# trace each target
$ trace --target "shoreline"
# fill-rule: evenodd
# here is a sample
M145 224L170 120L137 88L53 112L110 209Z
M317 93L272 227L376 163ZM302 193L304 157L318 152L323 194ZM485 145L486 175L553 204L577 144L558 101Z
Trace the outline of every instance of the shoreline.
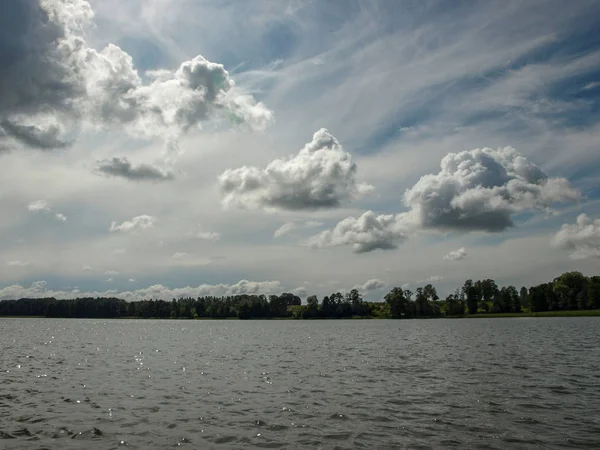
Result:
M191 318L143 317L133 316L111 317L56 317L34 316L26 316L22 315L18 316L2 315L0 318L5 319L7 318L20 319L26 318L31 319L77 319L116 320L178 320L221 321L254 321L258 320L279 321L283 320L288 321L355 320L414 320L437 319L483 319L506 318L527 318L560 317L600 317L600 310L568 310L564 311L525 312L521 313L484 313L472 315L452 316L438 316L412 318L406 319L402 318L361 316L334 318L322 317L305 318L287 317L259 317L243 319L236 317L214 318L209 317Z

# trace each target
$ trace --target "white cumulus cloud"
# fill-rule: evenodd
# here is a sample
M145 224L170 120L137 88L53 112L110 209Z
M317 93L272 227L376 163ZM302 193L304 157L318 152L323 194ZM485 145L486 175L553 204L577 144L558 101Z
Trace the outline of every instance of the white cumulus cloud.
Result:
M84 38L85 30L93 25L94 11L87 0L21 0L4 2L0 22L0 134L2 147L7 147L6 142L42 149L60 148L69 145L80 124L102 127L117 126L137 136L162 138L171 150L177 150L177 140L180 135L210 119L223 119L238 124L242 123L256 129L264 129L273 117L271 111L238 88L222 65L209 61L200 55L182 63L175 70L162 70L139 73L131 56L116 45L110 43L100 51L90 47ZM166 179L166 173L146 166L110 168L105 164L99 168L110 175L141 179ZM176 151L168 156L171 160L177 155Z
M440 173L422 176L416 184L404 192L403 203L410 211L394 215L376 215L369 210L359 218L349 217L338 223L334 228L314 237L311 242L313 247L325 247L343 245L352 245L357 253L372 251L378 249L395 249L406 237L406 233L424 229L432 229L440 231L476 231L499 232L513 226L513 215L528 211L550 211L554 204L578 201L581 194L563 178L551 178L510 146L495 150L486 148L447 154L442 160Z
M322 248L348 245L353 247L355 253L364 253L379 249L385 250L394 249L406 239L406 229L403 215L377 215L371 211L367 211L358 218L349 217L339 222L333 229L324 231L308 240L310 246L314 248Z
M28 209L29 211L36 212L40 211L41 212L50 212L51 210L50 206L46 200L38 200L30 203L29 202Z
M28 210L32 212L42 212L48 214L52 213L52 207L48 201L44 200L38 200L32 202L28 204ZM55 213L54 216L55 219L62 222L66 222L67 218L64 214L60 213Z
M591 257L600 257L600 219L593 219L585 214L580 214L577 219L575 224L564 224L551 241L556 247L572 251L570 257L573 259L585 259Z
M443 257L444 260L457 261L467 258L468 254L468 253L465 247L460 247L459 249L452 251L451 251Z
M577 201L580 197L579 192L572 188L567 180L562 178L550 178L537 166L533 164L511 147L506 147L495 150L486 148L449 154L442 159L440 173L423 176L414 186L404 193L404 204L410 208L420 227L447 230L478 231L498 232L514 225L512 215L526 211L547 210L555 203Z
M111 222L110 231L113 232L137 232L151 228L153 228L156 221L155 217L147 215L142 215L132 218L131 220L125 221L119 224L115 221Z
M219 183L222 195L223 205L247 208L272 208L288 210L305 210L338 207L343 203L364 195L372 190L372 186L357 182L356 177L357 166L350 154L344 151L338 140L325 129L319 129L313 136L312 141L308 143L295 155L286 159L277 159L271 162L263 169L252 166L245 166L235 169L228 169L219 176Z

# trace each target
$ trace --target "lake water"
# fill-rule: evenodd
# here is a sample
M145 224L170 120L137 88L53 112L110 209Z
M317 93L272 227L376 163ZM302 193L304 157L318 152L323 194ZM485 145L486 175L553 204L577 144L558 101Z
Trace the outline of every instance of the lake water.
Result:
M476 448L481 449L600 448L600 318L524 318L520 319L299 321L191 321L0 319L0 449L85 449L246 448L392 449L397 448Z

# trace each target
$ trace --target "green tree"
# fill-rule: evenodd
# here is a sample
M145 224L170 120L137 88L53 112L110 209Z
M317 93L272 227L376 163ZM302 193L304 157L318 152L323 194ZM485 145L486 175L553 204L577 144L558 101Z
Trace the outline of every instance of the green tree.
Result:
M476 314L478 306L480 296L480 292L475 286L472 280L468 278L463 285L462 290L466 303L469 314Z
M388 306L390 313L393 318L401 318L406 315L406 306L408 302L409 302L405 296L405 292L400 288L394 287L389 293L385 295L384 300Z
M559 302L559 309L564 310L587 309L587 302L588 298L587 289L587 278L579 272L566 272L554 280L553 284L554 290Z

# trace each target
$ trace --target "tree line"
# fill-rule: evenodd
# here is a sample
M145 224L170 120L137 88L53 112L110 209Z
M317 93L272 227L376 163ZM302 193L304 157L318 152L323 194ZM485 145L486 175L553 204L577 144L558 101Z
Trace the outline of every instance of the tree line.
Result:
M436 288L431 284L412 290L395 287L379 302L367 302L355 288L344 294L337 292L319 299L314 295L309 296L304 304L297 295L290 293L268 296L247 294L217 297L182 298L169 301L152 299L132 302L117 298L80 298L65 300L53 298L26 298L0 301L0 316L39 316L57 318L113 318L122 317L191 319L206 318L291 318L302 319L359 317L370 318L402 318L447 317L481 314L578 310L600 309L600 276L587 277L579 272L567 272L550 282L518 290L513 286L499 287L493 279L477 280L466 280L463 285L444 299L439 298Z

